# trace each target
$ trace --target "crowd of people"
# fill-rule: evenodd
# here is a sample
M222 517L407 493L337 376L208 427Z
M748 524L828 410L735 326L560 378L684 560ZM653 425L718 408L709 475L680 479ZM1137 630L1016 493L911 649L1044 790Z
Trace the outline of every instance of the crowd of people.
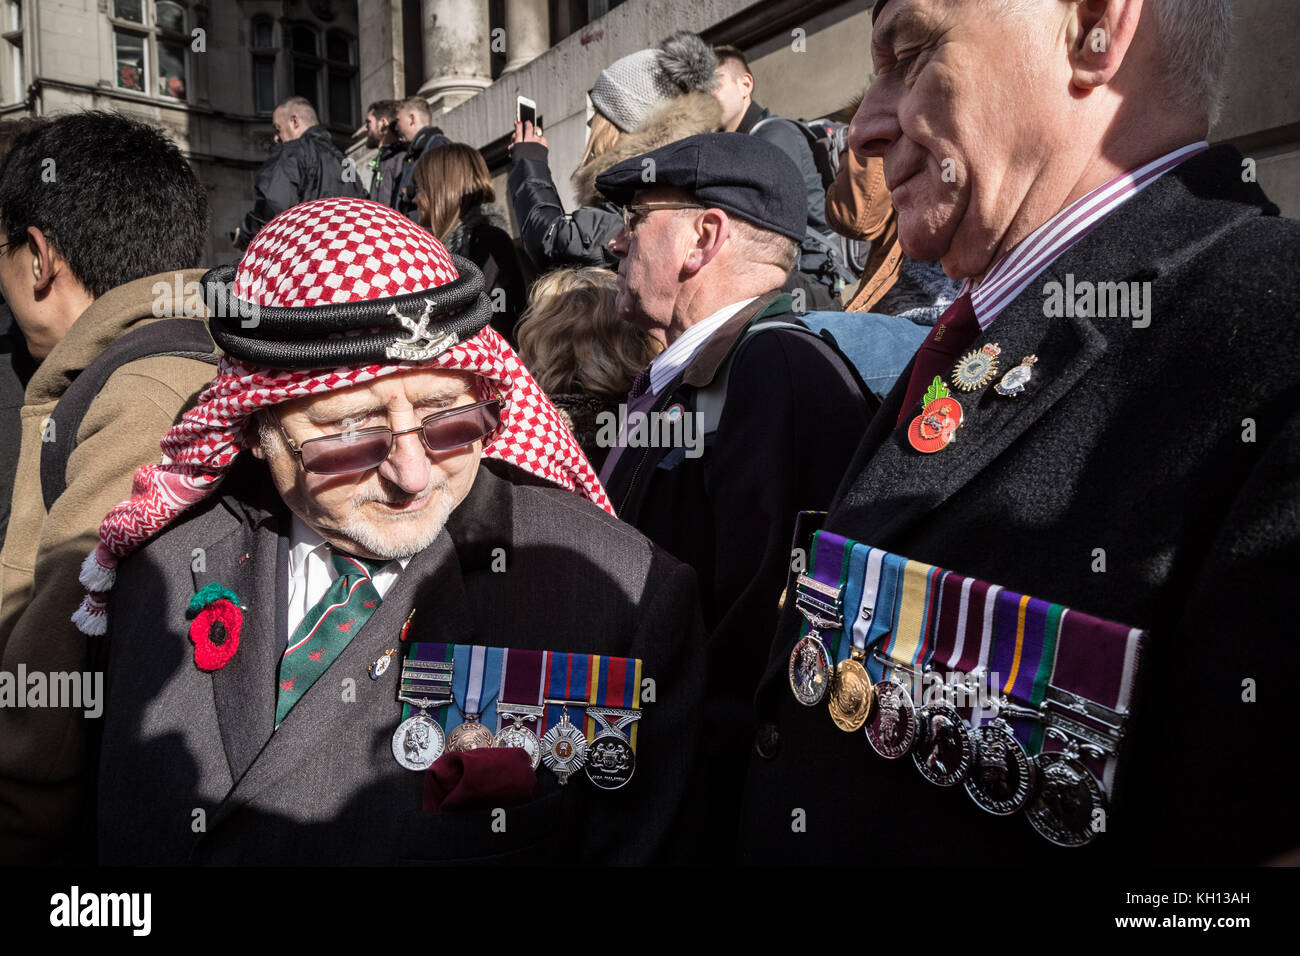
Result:
M376 156L359 178L303 98L281 102L253 207L234 232L238 264L203 269L206 194L178 149L157 128L105 112L12 121L0 128L1 405L0 652L4 673L88 675L78 703L15 705L0 685L0 852L6 862L842 862L919 859L960 846L971 862L1268 862L1300 846L1269 757L1283 744L1282 681L1296 660L1283 599L1300 540L1295 308L1300 302L1299 226L1278 214L1231 146L1208 147L1226 55L1227 0L1058 5L1027 0L946 4L941 32L930 0L875 0L871 85L841 113L809 122L763 109L744 51L679 32L600 71L570 209L557 191L544 130L517 121L501 200L480 150L444 136L421 97L371 104L365 134ZM1079 290L1122 285L1157 314L1108 310L1101 295L1054 318L1043 303L1053 282ZM922 678L951 671L1003 681L974 707L918 694ZM1232 774L1207 771L1204 753L1235 753ZM47 159L59 168L58 189L40 185Z

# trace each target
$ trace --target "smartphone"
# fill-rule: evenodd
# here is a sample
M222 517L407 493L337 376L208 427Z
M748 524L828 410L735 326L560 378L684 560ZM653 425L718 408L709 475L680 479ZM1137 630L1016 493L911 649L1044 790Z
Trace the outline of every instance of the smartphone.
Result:
M517 115L516 120L520 123L532 123L535 129L537 125L537 114L536 105L534 101L521 95L517 97Z

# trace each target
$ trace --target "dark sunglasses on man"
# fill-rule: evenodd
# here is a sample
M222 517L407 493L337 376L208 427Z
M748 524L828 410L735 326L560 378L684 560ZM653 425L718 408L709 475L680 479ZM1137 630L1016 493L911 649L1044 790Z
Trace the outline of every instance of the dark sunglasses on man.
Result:
M387 459L397 436L418 432L429 452L444 452L466 447L488 436L499 426L502 403L498 398L439 412L427 417L416 427L395 432L387 427L370 428L309 439L298 445L278 424L291 452L298 457L305 471L315 474L334 475L362 472L377 467Z

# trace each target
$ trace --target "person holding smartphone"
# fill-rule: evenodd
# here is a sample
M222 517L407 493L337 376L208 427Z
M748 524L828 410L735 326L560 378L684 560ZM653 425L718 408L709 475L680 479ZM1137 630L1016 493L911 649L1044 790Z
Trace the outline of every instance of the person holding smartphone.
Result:
M697 133L715 131L721 123L721 109L711 95L717 59L708 45L695 34L679 33L668 38L657 48L638 51L616 61L599 75L590 93L594 107L586 147L572 179L581 206L567 213L556 189L548 163L548 143L535 120L536 105L522 97L511 143L512 166L508 180L508 194L526 253L540 271L565 266L617 266L609 244L624 227L620 210L597 194L595 176L626 158L642 154Z

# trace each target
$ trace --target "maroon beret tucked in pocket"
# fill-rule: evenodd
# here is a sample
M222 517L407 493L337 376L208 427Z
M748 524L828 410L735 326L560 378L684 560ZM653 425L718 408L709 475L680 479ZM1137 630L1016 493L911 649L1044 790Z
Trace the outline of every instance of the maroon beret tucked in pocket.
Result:
M440 812L517 806L534 800L537 789L537 776L533 769L527 752L520 748L492 748L485 747L461 752L446 752L425 771L423 806L424 812Z

